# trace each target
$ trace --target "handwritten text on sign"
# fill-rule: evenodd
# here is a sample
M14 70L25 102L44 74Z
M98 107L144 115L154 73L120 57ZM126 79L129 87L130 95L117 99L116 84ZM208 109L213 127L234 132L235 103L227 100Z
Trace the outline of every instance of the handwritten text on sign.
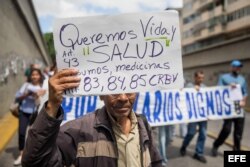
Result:
M186 88L181 91L176 89L172 90L166 90L151 92L139 93L136 101L134 105L134 112L144 114L149 122L153 126L157 126L181 123L196 122L198 121L222 119L241 117L243 116L243 110L237 106L237 104L231 100L230 86L224 87L217 87L203 88L198 92L192 88ZM103 107L103 102L96 96L83 96L81 97L67 97L63 100L62 106L64 110L65 122L82 116L99 108ZM241 88L237 88L237 92L241 92Z
M155 90L170 88L179 88L183 87L183 79L180 37L178 12L173 11L167 12L131 14L127 14L115 16L102 16L78 18L62 19L57 20L54 27L54 38L57 55L57 64L59 69L70 68L75 68L79 69L79 76L82 77L80 86L76 89L67 91L66 93L76 95L103 94L108 94L130 92L135 92Z

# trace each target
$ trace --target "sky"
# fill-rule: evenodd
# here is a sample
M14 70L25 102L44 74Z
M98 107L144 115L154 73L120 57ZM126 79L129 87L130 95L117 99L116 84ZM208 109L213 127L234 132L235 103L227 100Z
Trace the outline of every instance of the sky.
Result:
M178 8L182 6L182 0L33 0L33 2L38 18L41 29L43 33L49 32L53 32L53 23L56 18L80 17L84 16L105 15L111 15L124 13L139 12L164 11L167 8L173 8L178 7Z

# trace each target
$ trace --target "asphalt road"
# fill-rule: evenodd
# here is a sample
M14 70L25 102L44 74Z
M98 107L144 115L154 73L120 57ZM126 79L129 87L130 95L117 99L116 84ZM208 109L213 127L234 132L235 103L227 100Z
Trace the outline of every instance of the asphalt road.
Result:
M192 158L193 154L194 154L196 138L193 139L191 143L187 149L187 155L183 157L182 156L181 157L179 152L180 146L182 142L182 138L176 136L173 141L168 148L167 151L169 161L168 162L168 167L223 167L223 152L224 150L228 150L232 149L230 147L226 145L222 145L222 147L220 148L218 157L215 158L210 156L211 144L212 146L213 139L209 137L208 137L206 141L205 156L208 162L208 163L204 164L197 161ZM15 135L10 142L3 152L1 153L0 158L0 166L3 167L12 167L14 159L18 156L17 139L17 135Z
M168 159L169 159L168 164L169 167L223 167L224 160L223 153L226 150L232 150L231 146L233 143L232 132L227 140L227 144L223 144L220 148L218 157L215 158L211 156L211 150L214 139L217 136L221 129L223 122L222 120L218 120L214 121L208 121L208 133L210 134L206 141L205 148L205 156L208 162L205 164L199 162L193 159L192 157L194 153L197 135L196 135L187 149L187 155L183 157L180 155L179 150L181 146L183 139L179 137L179 129L177 124L176 129L176 135L173 141L167 149ZM0 167L12 167L14 159L18 156L17 137L17 132L5 148L0 154ZM246 150L250 150L250 132L247 127L250 127L250 114L248 111L245 116L245 127L243 135L242 144L242 148Z
M250 112L245 112L245 124L243 133L242 144L242 149L246 150L250 150L250 130L248 129L250 126ZM208 132L214 136L218 136L221 130L223 124L223 120L213 120L208 122ZM233 142L233 134L234 126L232 126L231 132L229 137L227 139L228 143L232 144Z
M226 145L222 145L219 151L219 155L215 158L210 156L211 147L214 140L213 138L207 137L205 149L205 156L208 162L205 164L201 163L196 160L195 161L192 157L194 153L196 140L197 134L187 149L187 155L183 157L181 156L180 155L179 150L182 143L182 138L178 137L178 133L170 145L167 150L169 162L168 160L168 166L171 167L219 167L223 167L223 151L226 150L231 150L231 147L230 147ZM0 155L0 166L3 167L12 167L14 159L18 156L17 138L17 134L15 134L15 135L11 140L5 149Z
M219 153L217 157L212 157L211 154L212 142L213 144L214 139L207 137L206 142L205 149L205 153L204 153L206 160L207 158L207 163L205 164L198 161L192 158L193 155L195 151L195 146L197 139L198 134L195 137L187 148L187 152L186 156L182 157L180 154L179 150L182 144L182 139L179 137L175 137L174 141L171 144L168 148L168 157L169 161L168 162L168 167L223 167L224 165L224 159L223 152L226 150L231 150L231 147L230 147L226 145L222 145L219 150Z

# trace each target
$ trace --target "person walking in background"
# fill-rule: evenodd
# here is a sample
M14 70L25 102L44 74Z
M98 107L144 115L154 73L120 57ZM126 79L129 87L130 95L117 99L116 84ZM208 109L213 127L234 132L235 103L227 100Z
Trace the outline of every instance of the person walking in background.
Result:
M179 134L181 138L184 138L186 136L187 132L187 123L183 123L179 124ZM184 77L184 87L187 87L187 81ZM181 90L182 92L182 89Z
M163 126L159 126L158 128L159 132L158 138L159 136L159 147L160 153L163 159L162 165L165 166L167 165L167 160L168 162L167 155L167 151L166 151L168 146L171 141L170 142L171 131L171 127L172 129L171 125L167 125Z
M43 73L44 79L48 79L50 77L49 73L50 71L50 67L48 66L43 69Z
M24 83L21 88L16 94L16 99L21 102L19 114L19 124L18 135L19 149L20 153L18 157L14 162L14 165L20 165L25 142L26 131L29 124L32 113L35 112L39 104L39 97L43 95L46 91L42 89L41 90L43 81L43 76L40 70L38 69L32 69L28 78L28 82Z
M179 124L179 129L180 137L183 138L186 136L187 132L187 123L183 123Z
M49 78L53 76L57 68L56 65L56 63L54 63L53 66L50 67L50 72L49 70L48 75L49 76L45 77L44 78L42 89L46 90L45 94L40 97L40 104L38 108L38 113L40 112L42 108L44 103L48 100L48 84Z
M233 122L234 124L234 133L233 135L234 139L234 143L233 150L236 151L240 151L241 149L241 142L244 126L244 116L243 118L239 118L225 119L224 122L222 129L217 139L214 141L212 150L212 154L213 156L217 156L218 152L218 148L221 146L229 135L231 131L231 127ZM247 99L248 94L247 93L247 84L245 79L240 73L240 71L243 66L243 64L238 60L233 60L231 63L231 72L223 75L219 77L218 85L222 86L226 86L230 85L234 89L238 83L239 84L242 92L243 98L241 101L237 101L235 102L235 106L239 106L239 109L242 109L242 107L245 107Z
M207 121L202 121L198 122L188 123L187 133L183 141L180 151L180 152L183 157L186 153L186 149L190 142L194 136L196 132L196 128L198 125L199 129L199 134L196 145L195 153L193 157L195 159L201 162L205 163L207 162L205 157L204 156L204 149L206 137L207 123ZM201 91L199 90L203 88L201 87L207 87L203 84L204 76L204 75L202 71L198 71L194 73L194 83L195 84L191 83L186 86L190 88L192 87L196 89L197 91Z
M30 75L32 70L34 69L38 69L41 67L37 64L33 63L32 65L31 63L29 67L25 69L25 73L24 74L26 78L26 81L28 81Z

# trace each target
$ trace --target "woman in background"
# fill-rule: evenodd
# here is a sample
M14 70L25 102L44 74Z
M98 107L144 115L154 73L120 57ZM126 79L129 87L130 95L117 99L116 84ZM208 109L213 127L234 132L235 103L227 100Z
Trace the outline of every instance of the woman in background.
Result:
M17 101L21 101L21 103L19 113L19 132L18 130L19 136L19 149L20 153L18 157L14 162L14 165L20 165L25 142L26 131L28 126L30 122L31 115L36 111L39 104L39 97L46 93L44 89L42 89L43 79L43 77L42 72L38 69L32 69L28 78L28 82L24 83L21 88L16 94L16 97Z

